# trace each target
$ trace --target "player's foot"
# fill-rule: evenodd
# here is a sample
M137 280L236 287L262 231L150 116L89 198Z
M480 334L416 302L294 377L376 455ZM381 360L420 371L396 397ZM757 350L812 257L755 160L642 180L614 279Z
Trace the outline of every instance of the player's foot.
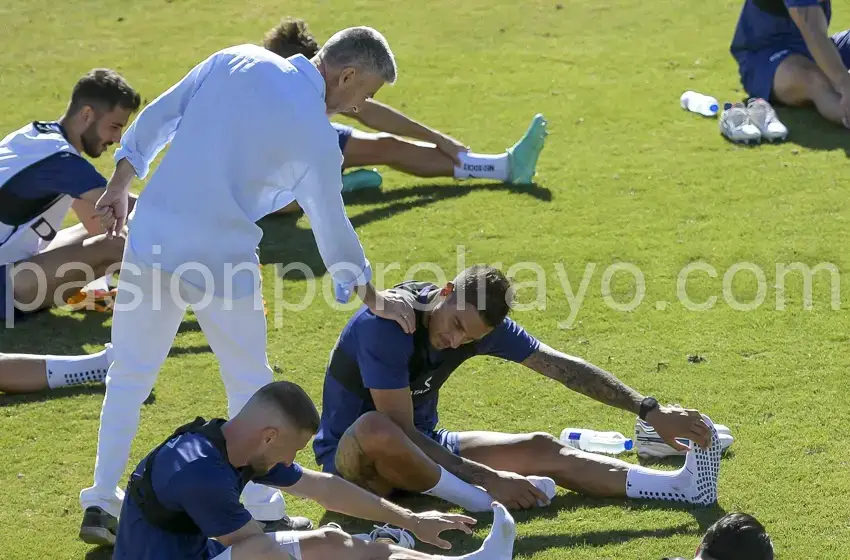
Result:
M99 507L94 506L86 508L80 530L79 534L79 538L83 541L88 544L100 546L114 546L118 527L118 521L116 517L108 513Z
M393 545L412 550L415 546L415 540L410 533L400 528L396 528L389 525L379 526L375 524L375 529L367 534L359 534L351 535L355 538L369 542L375 542Z
M636 417L635 428L635 434L634 438L636 451L639 456L645 458L661 458L686 455L687 451L680 451L670 446L660 437L652 426ZM721 445L721 450L724 451L732 445L734 438L731 434L731 430L727 427L716 423L715 428L717 430ZM687 440L681 440L682 444L691 445L691 442Z
M509 182L516 185L530 185L536 172L536 166L540 153L544 146L545 138L548 134L546 121L542 114L537 114L533 118L531 123L524 136L513 146L507 150L509 157Z
M258 521L263 527L264 533L273 533L279 531L308 531L314 528L312 521L304 517L293 517L285 516L279 520L267 521Z
M557 486L554 480L548 477L536 476L531 475L526 477L536 488L545 494L550 501L553 499L556 493ZM544 507L549 504L542 503L538 501L538 507Z
M494 501L493 506L494 517L491 531L480 548L476 551L460 557L453 557L459 560L511 560L513 556L513 546L516 535L516 529L514 520L503 505Z
M762 136L758 127L754 124L746 107L741 103L732 104L728 102L724 104L724 108L720 118L720 133L729 140L735 143L752 144L756 144L760 142Z
M721 447L719 436L711 420L706 415L702 415L711 432L711 440L708 448L704 449L697 445L693 446L692 450L687 453L685 466L683 470L690 473L690 483L684 490L686 501L693 504L706 506L714 504L717 500L717 487L720 467Z
M342 178L342 192L346 193L366 189L377 189L381 187L382 183L382 176L376 170L362 169L357 169L343 174Z
M763 138L771 142L779 141L783 141L787 138L788 132L787 128L778 118L774 109L769 102L761 98L749 99L747 106L747 110L753 123L759 130Z

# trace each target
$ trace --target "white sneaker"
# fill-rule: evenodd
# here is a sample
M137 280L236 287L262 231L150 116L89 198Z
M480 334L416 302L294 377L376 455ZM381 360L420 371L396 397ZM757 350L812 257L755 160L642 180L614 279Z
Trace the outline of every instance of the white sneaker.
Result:
M735 143L742 143L746 144L759 143L761 139L761 132L757 126L752 122L750 115L746 107L741 103L732 104L728 102L724 104L724 108L720 118L720 133L729 140Z
M637 453L640 457L647 458L662 458L674 456L683 456L688 453L685 451L680 451L675 449L662 440L653 427L640 419L636 417L634 442ZM721 453L729 448L735 440L729 428L723 425L715 424L714 427L718 434L721 445ZM690 440L679 440L686 445L691 445Z
M749 100L747 107L752 123L758 128L763 138L771 142L778 141L783 141L787 138L788 130L786 126L779 120L773 107L765 100L761 98L754 98Z
M415 540L411 534L403 529L393 527L389 525L379 526L375 525L375 529L368 534L359 534L351 535L355 538L369 542L377 542L394 545L407 549L414 549L415 544Z

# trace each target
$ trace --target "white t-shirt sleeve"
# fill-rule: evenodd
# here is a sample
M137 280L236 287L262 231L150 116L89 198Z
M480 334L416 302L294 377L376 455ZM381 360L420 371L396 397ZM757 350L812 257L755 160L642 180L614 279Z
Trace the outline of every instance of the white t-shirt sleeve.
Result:
M136 171L138 177L143 178L147 175L152 161L157 155L172 139L179 126L180 122L191 99L218 61L219 53L216 53L194 67L186 76L144 108L122 137L120 148L116 151L115 162L126 158Z
M327 269L334 281L337 302L344 303L350 300L354 288L359 285L364 285L371 281L371 268L358 237L346 213L341 193L342 185L341 156L338 149L332 150L322 147L314 151L306 173L294 191L295 198L309 219L320 254Z

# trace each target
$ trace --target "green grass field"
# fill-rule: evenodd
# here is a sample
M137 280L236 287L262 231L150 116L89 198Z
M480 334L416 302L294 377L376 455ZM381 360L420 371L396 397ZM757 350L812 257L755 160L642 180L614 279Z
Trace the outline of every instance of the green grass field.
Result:
M743 98L728 47L741 0L682 5L632 0L393 2L381 0L216 3L197 0L75 0L61 6L41 0L0 2L0 131L8 132L32 120L59 117L77 77L95 65L116 68L150 101L212 51L236 43L255 42L284 14L304 16L320 39L347 25L368 24L383 30L397 53L401 77L378 97L483 151L500 151L515 141L536 111L548 116L551 134L539 165L537 189L422 180L386 171L384 194L351 199L348 209L372 263L400 263L400 269L386 275L385 286L402 279L410 265L434 262L451 276L456 272L456 246L464 245L466 264L536 262L545 273L545 308L517 312L514 318L549 345L599 364L644 393L699 409L732 428L737 441L722 464L719 507L703 510L662 504L589 499L561 490L549 510L518 514L517 559L650 559L692 553L703 530L725 512L744 511L757 515L772 533L781 559L850 558L847 374L850 344L847 304L832 310L828 274L817 275L812 311L804 310L800 275L788 275L785 310L777 310L776 263L829 263L847 271L849 134L822 123L808 110L782 111L792 139L783 145L741 149L724 142L714 122L682 112L677 102L686 88L709 92L722 100ZM76 537L81 517L77 493L91 482L103 388L88 387L24 397L0 396L0 559L107 558L105 551L91 553ZM631 432L633 417L588 400L516 365L480 358L467 363L442 391L442 423L454 429L558 432L568 425ZM215 360L191 314L186 320L155 388L155 402L145 407L130 463L134 464L176 426L198 415L225 415L225 399ZM303 384L318 401L327 355L351 311L333 309L319 298L307 311L284 313L280 326L270 326L268 348L277 376ZM54 310L2 334L2 351L64 354L96 351L109 339L110 317ZM319 261L307 222L303 220L265 219L264 262ZM721 280L733 264L747 261L766 272L764 303L753 311L734 310L724 299ZM627 302L637 295L634 278L618 273L603 294L602 272L615 262L635 264L646 277L642 303L630 312L613 311L604 298ZM684 266L697 260L713 265L718 277L695 273L687 286L693 302L718 297L711 311L690 311L676 299L676 278ZM575 291L589 262L597 264L570 328L559 327L572 313L558 273L562 265ZM745 304L760 296L752 273L740 272L730 294ZM288 500L290 513L322 519L323 510L293 498ZM454 538L456 551L470 551L486 533L484 521L473 539ZM288 301L300 299L306 283L293 278L283 284ZM835 30L850 25L850 14L836 3ZM266 297L273 296L273 269L265 266ZM107 176L114 164L105 156L96 165ZM525 303L537 295L529 287L518 294ZM300 461L312 466L312 454L304 451ZM704 363L689 363L688 355L704 356ZM518 279L534 279L527 269Z

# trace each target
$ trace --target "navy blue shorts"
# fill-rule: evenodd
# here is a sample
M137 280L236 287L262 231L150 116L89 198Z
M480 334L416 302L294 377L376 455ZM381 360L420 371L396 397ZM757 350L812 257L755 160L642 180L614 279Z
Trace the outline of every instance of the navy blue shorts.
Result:
M812 56L805 44L801 42L800 43L778 47L767 48L758 51L737 53L736 58L738 62L741 82L749 96L771 100L775 75L780 64L790 55L797 54L813 60ZM850 68L850 30L833 35L832 39L839 51L846 67Z
M460 456L459 436L459 432L453 432L446 429L439 429L425 434L452 453L456 455ZM330 459L323 465L321 465L323 472L339 475L335 467L335 459L336 451L335 448L333 452L326 455Z
M349 139L352 135L353 127L348 126L333 122L332 121L332 125L338 134L338 139L340 151L344 153L345 147Z

